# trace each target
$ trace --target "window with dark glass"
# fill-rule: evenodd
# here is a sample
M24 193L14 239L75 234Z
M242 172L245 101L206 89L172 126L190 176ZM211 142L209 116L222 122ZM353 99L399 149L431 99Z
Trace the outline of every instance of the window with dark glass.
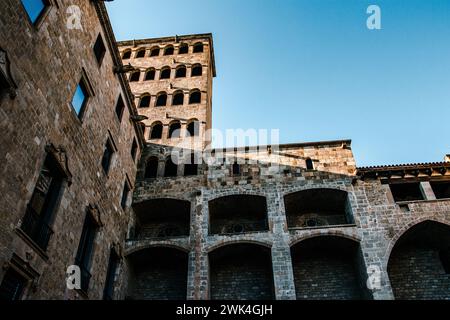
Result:
M101 65L101 64L106 52L106 48L102 39L101 34L99 34L93 48L96 59L99 65Z
M143 95L145 96L141 97L139 105L140 108L145 108L150 106L151 96L149 95Z
M158 48L154 48L151 50L150 57L152 57L159 56L160 52L160 49Z
M119 98L116 104L116 106L115 111L117 116L120 122L122 119L125 106L124 102L121 96L119 96Z
M189 50L189 46L186 44L181 44L179 47L179 54L187 54Z
M172 123L169 128L169 138L178 138L180 137L181 125L179 122L174 122L176 123Z
M101 165L102 163L102 167L105 173L108 174L110 167L111 161L114 153L114 149L111 143L108 138L108 140L106 143L104 153L103 155Z
M187 137L191 137L198 136L199 134L199 122L197 121L193 121L189 123L187 127L187 134L186 132Z
M162 137L163 125L160 123L158 123L153 125L151 130L150 139L161 139Z
M235 162L232 167L232 169L233 175L237 176L240 175L241 171L240 165L236 162Z
M136 56L136 58L144 58L145 56L146 50L144 49L140 49L142 50L137 51Z
M14 301L21 300L25 288L28 282L27 279L14 269L9 267L3 278L2 282L0 286L0 301Z
M111 249L110 254L108 265L107 273L104 290L103 299L106 300L113 300L114 298L114 285L116 273L120 262L120 258L119 257L114 249Z
M202 76L202 66L198 64L192 67L191 76L193 77Z
M307 160L306 158L306 167L308 170L312 170L314 169L314 165L312 159L308 158Z
M158 95L156 103L156 107L165 106L166 106L167 102L167 95L166 93L162 93Z
M450 197L450 181L431 181L430 184L435 195L437 199L449 199Z
M408 201L413 201L424 200L424 198L420 185L420 183L416 182L418 183L412 182L414 183L406 183L390 184L390 188L395 201L397 202Z
M184 176L194 176L198 174L198 164L196 163L195 154L191 154L187 162L189 163L185 163L184 170Z
M185 66L181 66L176 69L176 73L175 77L178 78L182 78L186 77L186 68Z
M122 195L121 202L121 207L126 210L128 198L130 192L130 188L127 182L125 182Z
M124 52L122 58L123 60L127 60L131 58L131 54L133 52L130 50L128 50Z
M132 145L131 151L131 155L134 161L135 159L136 161L136 158L138 147L136 140L137 139L134 139Z
M132 82L138 82L140 79L140 73L138 70L137 72L133 72L130 76L129 81Z
M28 204L26 212L22 222L21 228L42 250L46 250L51 236L53 233L50 226L53 221L62 187L63 178L56 169L56 164L48 156L42 168L34 189L30 202Z
M161 70L160 79L170 79L171 71L172 70L168 67L166 67Z
M155 70L153 69L151 69L147 71L145 78L146 81L154 80L155 78Z
M199 53L203 52L203 43L197 43L194 45L193 52L195 53Z
M21 0L22 4L26 11L32 23L34 24L37 22L44 12L47 6L49 5L48 0Z
M72 99L72 106L75 111L80 118L81 118L85 110L89 95L85 81L82 79L77 86L74 95Z
M169 157L166 162L165 164L165 168L164 177L176 177L178 168L176 164L173 162L171 157Z
M179 105L183 105L184 101L184 93L182 92L175 92L173 96L172 105L176 106Z
M201 103L201 92L199 91L195 91L190 94L189 103L190 104L196 104Z
M166 56L173 55L174 53L174 47L170 46L166 48L165 47L164 54Z
M96 222L90 213L87 213L85 219L77 253L75 263L80 269L81 273L81 290L86 293L88 292L91 276L90 272L92 256L94 246L94 242L98 226Z
M146 164L145 177L147 179L155 178L157 177L159 161L157 157L152 157L148 159Z

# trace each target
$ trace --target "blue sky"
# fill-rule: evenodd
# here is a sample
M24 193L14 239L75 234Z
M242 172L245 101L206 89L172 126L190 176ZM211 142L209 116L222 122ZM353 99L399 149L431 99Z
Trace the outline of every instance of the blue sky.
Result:
M358 166L440 161L450 151L450 1L446 0L262 0L151 0L119 0L106 4L118 40L213 32L218 76L214 81L213 106L213 127L223 130L231 128L280 129L281 143L317 141L349 138L353 140L353 149ZM371 3L380 6L382 14L382 30L368 30L366 9Z

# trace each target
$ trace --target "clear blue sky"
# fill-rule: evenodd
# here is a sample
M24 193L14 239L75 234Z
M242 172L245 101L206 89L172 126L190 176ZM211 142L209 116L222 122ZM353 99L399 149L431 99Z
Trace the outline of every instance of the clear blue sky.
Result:
M118 40L213 32L217 67L217 77L214 82L213 107L213 127L224 130L230 128L280 129L281 143L303 142L349 138L353 140L353 148L358 166L420 162L442 161L445 154L450 152L450 0L445 0L236 0L117 0L106 5ZM366 9L371 4L380 5L382 12L382 30L372 32L366 28Z

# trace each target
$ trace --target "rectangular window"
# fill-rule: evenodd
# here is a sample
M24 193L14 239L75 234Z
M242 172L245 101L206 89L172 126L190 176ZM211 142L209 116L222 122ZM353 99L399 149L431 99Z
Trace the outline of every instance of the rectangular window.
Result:
M110 254L107 273L104 291L103 299L106 300L113 300L114 296L114 285L115 277L119 263L120 260L117 254L113 248L110 253Z
M99 65L100 66L104 57L106 50L101 34L99 34L93 48L96 59Z
M85 81L82 79L77 86L76 90L72 99L72 106L79 117L80 118L81 118L86 106L89 95Z
M397 184L391 184L390 187L393 196L395 201L398 202L409 201L413 201L424 200L424 197L421 190L420 183L401 183Z
M446 199L450 198L450 182L448 181L444 181L446 182L430 182L430 184L432 188L437 199Z
M123 114L125 106L124 102L121 96L120 95L116 105L115 111L120 123L122 120Z
M109 139L108 140L106 143L104 153L102 159L102 166L104 170L104 171L107 175L109 172L111 162L113 154L114 154L114 149Z
M4 276L3 280L0 286L0 301L12 301L21 300L24 290L27 284L28 280L15 270L10 267L6 272Z
M62 177L58 174L52 161L47 157L38 179L32 196L27 208L27 210L22 223L21 228L42 250L46 250L51 236L53 232L50 227L53 220L62 187Z
M48 6L48 1L44 0L21 0L22 4L26 11L32 23L35 24L44 12L46 7Z
M86 216L81 236L77 254L75 264L80 267L81 275L81 288L86 294L89 288L89 284L91 277L90 270L93 250L94 246L94 242L98 226L93 218L89 212Z
M131 155L133 159L133 160L137 160L136 159L137 152L138 146L135 138L133 141L133 142L131 150Z
M128 200L128 197L130 192L130 188L127 182L125 182L123 192L121 201L121 205L123 209L126 209Z

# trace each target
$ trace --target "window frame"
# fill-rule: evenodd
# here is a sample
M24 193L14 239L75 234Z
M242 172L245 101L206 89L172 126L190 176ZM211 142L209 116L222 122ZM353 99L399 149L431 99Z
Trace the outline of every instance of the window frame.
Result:
M42 10L38 15L35 20L35 21L32 20L29 13L24 4L22 0L20 0L20 5L22 8L26 16L28 23L35 29L39 29L46 17L50 11L50 10L53 5L52 1L55 1L53 0L42 0L43 5L44 3L44 7Z
M103 60L106 55L107 49L101 33L99 33L94 43L93 47L93 51L97 62L99 67L99 69L102 65ZM99 42L101 44L102 52L101 50L100 56L98 56L96 51L96 47Z
M118 100L117 98L115 109L115 113L120 124L122 122L123 116L125 112L125 103L123 99L121 94L120 93ZM118 107L121 106L120 111L120 116L118 112Z
M90 101L95 95L90 82L84 69L85 68L83 68L81 77L76 86L75 89L72 94L72 98L70 102L71 108L77 117L80 121L83 121L88 105ZM79 85L82 84L85 90L85 98L79 110L78 113L73 105L73 101L77 90Z
M106 176L109 176L110 171L111 167L112 160L114 156L114 155L117 151L117 149L111 137L108 137L106 142L101 162L101 165ZM107 168L104 167L104 160L106 152L106 151L109 146L111 153L109 157L108 164Z

